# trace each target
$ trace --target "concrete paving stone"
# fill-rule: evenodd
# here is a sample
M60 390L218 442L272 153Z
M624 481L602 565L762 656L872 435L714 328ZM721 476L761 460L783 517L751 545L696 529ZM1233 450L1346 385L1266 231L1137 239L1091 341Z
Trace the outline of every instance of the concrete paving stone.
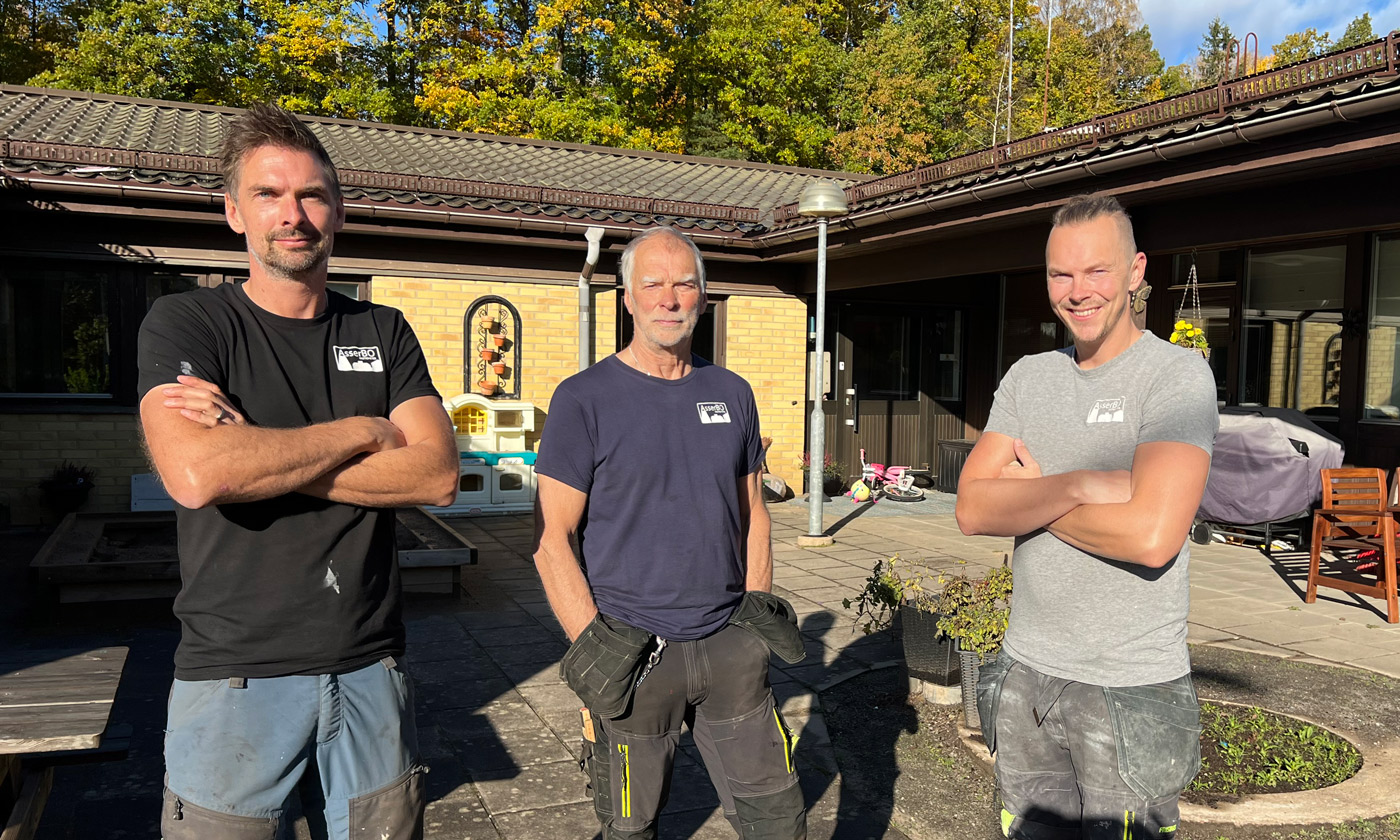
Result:
M1229 632L1237 636L1279 646L1296 647L1295 643L1313 639L1325 638L1326 634L1323 628L1315 627L1292 627L1282 622L1272 621L1230 627Z
M507 836L523 836L506 830L507 826L501 822L501 815L529 811L561 805L587 802L586 776L574 761L563 761L521 768L513 777L477 780L475 784L482 801ZM579 834L538 834L533 837L577 837Z
M1188 643L1197 644L1212 642L1235 638L1235 634L1202 625L1188 622Z
M463 629L452 615L431 615L422 617L406 618L404 624L407 638L411 640L418 639L425 641L441 641L465 638Z
M544 605L548 611L548 604L547 597L541 588L536 590L525 590L509 593L512 600L523 609L536 605Z
M471 806L465 799L429 802L425 810L425 837L430 838L451 838L455 840L499 840L500 835L490 817L479 802Z
M769 674L769 681L771 687L794 682L793 678L774 665L770 665ZM779 661L776 658L772 661L775 663Z
M558 662L563 656L567 649L561 642L549 642L490 648L488 652L491 658L499 665L530 663L549 663Z
M830 744L830 737L824 721L824 717L819 710L806 713L796 712L791 715L784 715L784 722L795 737L799 750L804 739L808 747L825 746L829 748Z
M502 675L494 662L481 648L462 648L465 654L452 658L420 661L416 655L417 650L410 648L406 666L416 683L431 682L449 682L467 679L485 679L498 678Z
M1349 662L1354 660L1372 657L1380 653L1367 645L1348 639L1330 637L1326 638L1299 641L1288 645L1290 649L1312 656L1342 662Z
M1297 651L1247 639L1232 639L1211 643L1214 646L1230 649L1263 654L1283 658L1290 658L1296 655Z
M564 680L559 674L557 665L545 663L519 663L500 666L500 671L518 687L563 684Z
M490 570L487 576L494 580L500 581L515 580L526 580L538 582L539 576L536 570L531 566L516 568L499 568Z
M431 642L405 645L410 670L431 662L455 661L465 662L485 655L472 641L454 641L452 642Z
M551 730L542 725L532 730L502 731L465 740L458 745L458 757L475 781L509 778L523 768L563 761L573 763L574 756Z
M494 679L464 679L448 682L420 682L415 684L415 695L419 706L431 712L440 712L454 710L477 710L501 698L519 698L514 685L502 676Z
M420 756L427 764L432 765L435 761L456 759L456 751L459 741L449 737L433 723L430 715L420 714L417 721L418 750Z
M1351 665L1380 673L1391 677L1400 678L1400 654L1389 654L1384 656L1363 658L1350 661Z
M540 617L553 616L552 609L546 600L538 602L517 602L522 610L533 615Z
M819 708L819 702L815 691L798 683L791 681L772 688L776 704L786 715L790 709L794 711L800 710L809 711L814 708Z
M707 771L703 766L688 762L683 765L677 763L673 766L669 797L666 807L661 812L663 816L689 811L719 809L720 802Z
M502 840L596 840L600 837L600 826L590 801L535 810L496 814L494 819Z
M576 713L578 709L583 704L577 696L566 684L520 687L519 692L537 713L542 714L547 711L566 710Z
M718 807L710 809L702 809L664 814L663 818L659 819L657 827L659 840L734 840L736 832Z
M459 757L455 755L424 759L429 771L424 778L426 800L430 802L467 802L481 808L478 796L469 772Z
M581 716L578 705L570 709L551 709L539 714L547 726L576 757L582 735L581 730Z
M471 630L471 637L484 648L490 649L515 645L559 643L558 637L548 629L536 623L533 627L526 625L488 629Z
M807 557L786 561L789 566L805 571L814 573L824 569L845 569L850 567L843 561L819 555L814 555Z
M775 581L775 585L794 592L802 592L810 590L829 589L832 584L832 580L814 575L808 575L795 580L787 577Z
M524 700L516 695L516 699L496 699L469 713L453 710L434 714L434 719L449 737L470 738L487 733L539 729L545 725L543 721Z

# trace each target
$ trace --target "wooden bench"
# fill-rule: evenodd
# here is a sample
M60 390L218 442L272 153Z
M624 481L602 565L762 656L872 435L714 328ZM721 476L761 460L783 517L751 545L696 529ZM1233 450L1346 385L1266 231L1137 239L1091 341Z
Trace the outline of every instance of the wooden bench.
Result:
M399 550L399 561L402 589L407 593L457 594L461 585L461 567L477 564L477 548L455 530L431 513L421 508L407 508L398 511L398 524L408 529L427 548Z

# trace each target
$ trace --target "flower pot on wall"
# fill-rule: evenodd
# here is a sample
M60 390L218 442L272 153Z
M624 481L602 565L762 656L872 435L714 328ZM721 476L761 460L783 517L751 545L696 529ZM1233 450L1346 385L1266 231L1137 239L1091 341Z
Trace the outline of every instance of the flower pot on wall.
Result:
M501 334L494 334L492 337L494 343L497 348L504 348L507 340L505 335Z
M477 320L480 326L488 330L494 329L496 325L496 321L494 317L490 316L482 316Z
M497 375L504 375L506 371L506 363L498 361L492 364L493 372Z
M939 685L948 686L958 684L961 674L959 657L953 641L937 630L938 614L906 604L899 608L899 617L905 660L910 676Z
M481 349L479 352L482 359L488 362L493 362L496 358L497 354L495 350L487 348L488 349Z
M489 380L482 380L476 383L477 389L480 394L487 396L491 396L495 394L498 385L494 382Z

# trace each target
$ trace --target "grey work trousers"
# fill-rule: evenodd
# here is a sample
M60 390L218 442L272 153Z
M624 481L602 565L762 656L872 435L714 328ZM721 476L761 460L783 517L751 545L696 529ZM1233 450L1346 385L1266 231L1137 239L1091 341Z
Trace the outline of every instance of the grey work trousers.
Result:
M1118 688L1091 685L1045 675L1003 653L978 676L981 707L992 709L991 720L982 720L996 754L996 773L1003 804L1002 827L1006 836L1015 840L1159 840L1173 836L1179 820L1178 797L1199 770L1199 707L1190 675L1159 684ZM995 703L988 703L987 691L996 692Z
M603 840L650 840L656 837L657 817L668 801L674 758L683 723L690 727L726 816L744 840L805 840L805 806L792 759L793 739L775 706L768 680L769 649L756 635L733 625L703 639L668 643L659 662L638 687L627 710L618 718L594 721L592 742L585 735L583 754L596 812L603 828Z

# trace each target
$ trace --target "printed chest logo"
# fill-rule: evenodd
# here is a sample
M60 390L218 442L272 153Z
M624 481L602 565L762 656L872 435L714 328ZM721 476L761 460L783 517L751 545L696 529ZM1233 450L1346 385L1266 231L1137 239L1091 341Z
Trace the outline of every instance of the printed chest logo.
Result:
M697 406L700 422L704 424L731 423L730 414L726 404L722 402L700 402Z
M380 372L384 370L380 347L332 346L337 369L341 371Z
M1126 400L1125 396L1117 398L1097 400L1088 413L1086 424L1103 423L1119 423L1124 422L1124 417Z

